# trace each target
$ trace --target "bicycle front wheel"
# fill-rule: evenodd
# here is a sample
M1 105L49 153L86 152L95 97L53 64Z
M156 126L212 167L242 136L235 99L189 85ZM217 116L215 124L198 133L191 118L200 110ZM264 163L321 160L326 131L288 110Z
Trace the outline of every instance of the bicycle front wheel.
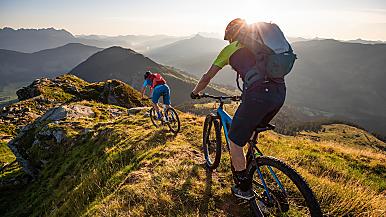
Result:
M206 162L207 167L211 170L213 170L217 168L220 162L221 156L221 131L220 124L217 117L213 114L208 114L210 115L207 115L204 123L203 136L203 150Z
M180 122L179 117L175 109L173 108L167 108L165 112L165 116L167 119L167 124L171 132L174 132L172 133L177 134L180 130Z
M292 168L283 162L275 158L266 156L261 156L256 158L256 169L253 175L253 189L256 196L255 200L251 200L250 203L252 210L256 216L261 216L261 211L266 216L307 216L318 217L323 215L319 204L314 194L304 179Z
M151 108L149 112L150 117L151 121L155 127L158 127L162 125L162 122L159 118L158 120L158 115L154 108Z

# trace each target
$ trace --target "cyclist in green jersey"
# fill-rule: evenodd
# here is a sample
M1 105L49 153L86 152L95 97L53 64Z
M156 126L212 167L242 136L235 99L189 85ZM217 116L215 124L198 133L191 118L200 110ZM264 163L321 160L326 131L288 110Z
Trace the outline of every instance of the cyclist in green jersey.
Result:
M247 199L251 199L255 196L251 189L252 185L252 178L250 174L246 169L246 159L243 152L243 148L251 137L255 129L259 126L267 124L275 116L282 106L285 100L286 90L284 78L277 78L273 79L263 78L256 81L247 88L244 88L242 94L242 102L235 113L229 133L231 158L234 174L235 185L231 188L234 195L240 198ZM224 40L228 40L230 44L223 49L213 63L209 70L203 75L191 94L191 98L198 98L200 91L204 90L211 80L224 66L229 65L238 73L243 81L247 72L251 70L256 70L259 72L266 72L266 57L263 52L255 54L238 41L239 31L248 26L244 20L237 18L229 23L225 31L225 35Z

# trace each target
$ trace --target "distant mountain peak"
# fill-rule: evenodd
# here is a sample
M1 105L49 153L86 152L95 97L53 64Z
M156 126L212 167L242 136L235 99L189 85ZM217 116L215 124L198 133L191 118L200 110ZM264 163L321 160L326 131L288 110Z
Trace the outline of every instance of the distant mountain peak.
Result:
M102 51L105 53L119 53L136 54L140 54L135 51L129 48L124 48L120 46L113 46L108 48L107 48Z
M203 36L199 33L198 33L192 38L206 38Z

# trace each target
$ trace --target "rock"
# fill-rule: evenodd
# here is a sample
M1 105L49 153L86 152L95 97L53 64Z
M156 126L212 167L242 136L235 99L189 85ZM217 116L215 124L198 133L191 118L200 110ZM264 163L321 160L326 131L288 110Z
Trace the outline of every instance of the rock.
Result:
M37 137L40 138L47 138L51 137L52 133L52 132L48 127L47 125L44 127L38 132Z
M52 134L54 137L57 143L61 143L65 138L65 133L61 130L55 130L57 131L53 131Z
M113 109L108 109L108 110L113 117L116 117L121 116L125 114L124 110L119 109L115 108L111 108Z
M39 119L39 122L46 121L46 120L51 121L57 121L64 120L70 118L89 117L93 117L96 115L95 114L91 107L86 106L82 105L66 105L62 106L51 109Z
M13 114L7 114L5 117L9 119L14 119L16 116Z
M84 130L83 128L83 134L86 134L92 131L93 130L89 128L85 128Z
M65 119L67 115L67 112L65 108L63 107L59 107L51 109L40 118L39 117L39 122L47 120L52 121L57 121Z
M37 84L42 83L38 81L40 80L35 80L30 86L24 87L18 90L17 89L16 95L17 93L18 98L20 101L35 97L41 95L41 91Z
M21 128L20 131L23 132L30 131L28 130L32 129L33 125L32 124L28 124L30 125L27 125Z

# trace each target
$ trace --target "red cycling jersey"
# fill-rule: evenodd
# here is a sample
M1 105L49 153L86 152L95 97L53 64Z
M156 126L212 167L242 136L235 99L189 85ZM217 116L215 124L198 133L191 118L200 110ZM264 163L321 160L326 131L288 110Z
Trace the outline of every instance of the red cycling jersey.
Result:
M166 82L166 81L159 73L155 73L153 74L149 77L152 82L151 88L153 88L157 86L158 85L165 84Z

